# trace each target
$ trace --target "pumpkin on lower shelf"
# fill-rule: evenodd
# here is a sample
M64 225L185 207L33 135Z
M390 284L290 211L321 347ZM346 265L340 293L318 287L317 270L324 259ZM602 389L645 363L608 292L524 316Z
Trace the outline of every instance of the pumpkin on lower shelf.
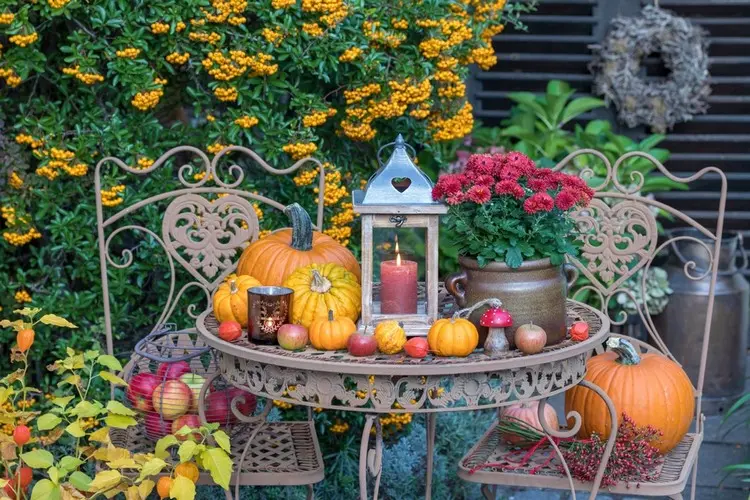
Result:
M538 413L539 401L529 401L531 402L516 403L501 410L500 413L501 418L505 418L518 420L528 425L541 433L545 433L538 417ZM557 431L559 428L559 422L556 411L551 405L546 404L544 408L544 418L549 429ZM514 445L521 445L524 441L522 437L512 434L505 434L501 437L506 441Z
M332 238L320 232L313 230L312 223L308 213L299 204L295 203L286 207L284 211L290 220L291 227L273 232L264 238L251 243L243 252L238 262L237 269L238 273L251 275L256 277L268 286L281 286L287 278L297 269L313 263L321 264L330 263L339 264L349 271L359 280L361 272L359 262L349 250Z
M592 357L587 363L586 380L600 387L612 399L618 418L625 412L639 426L652 426L662 433L661 440L652 444L662 453L667 453L679 443L687 432L694 417L695 404L693 387L687 375L679 365L662 354L652 353L639 354L630 342L623 338L611 337L606 344L610 351ZM576 411L583 417L579 437L587 440L594 431L606 440L611 430L610 416L605 403L596 393L583 387L577 386L565 393L565 412Z
M355 276L344 268L336 264L311 264L296 270L285 281L284 286L294 291L292 302L292 322L308 327L317 319L325 319L330 309L337 318L346 317L353 321L358 319L361 308L361 288Z
M478 332L473 323L466 319L462 318L444 318L436 321L429 330L427 339L431 351L438 356L449 356L466 357L477 347L478 341Z
M385 354L394 354L400 352L403 348L407 341L405 332L401 324L395 320L381 321L375 328L374 335L379 350Z
M217 289L213 298L213 311L216 318L219 322L230 321L236 321L243 327L247 327L248 323L248 298L247 293L248 289L255 287L262 286L261 282L252 276L246 275L230 275Z
M335 350L346 349L349 337L357 330L356 326L352 320L347 317L335 317L334 313L331 309L325 319L318 319L312 322L309 329L309 339L312 346L319 350Z

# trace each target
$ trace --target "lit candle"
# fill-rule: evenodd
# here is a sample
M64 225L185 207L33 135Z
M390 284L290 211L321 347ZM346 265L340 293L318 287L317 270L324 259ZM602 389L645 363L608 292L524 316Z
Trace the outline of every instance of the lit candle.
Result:
M415 314L417 310L417 273L418 267L417 262L401 259L397 238L396 241L396 260L382 261L380 266L381 286L380 290L381 314Z

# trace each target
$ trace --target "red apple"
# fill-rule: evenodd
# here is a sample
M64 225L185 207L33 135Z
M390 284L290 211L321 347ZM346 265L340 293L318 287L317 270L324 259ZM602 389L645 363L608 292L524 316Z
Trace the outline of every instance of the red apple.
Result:
M155 410L162 415L165 419L172 420L186 413L191 408L192 402L192 390L184 382L177 380L168 380L156 387L152 396L152 403Z
M374 337L375 336L357 333L353 333L348 339L347 346L349 353L354 356L360 357L373 355L377 350L377 343Z
M191 410L197 412L198 410L199 398L202 387L205 382L205 378L197 374L191 373L186 373L180 377L180 381L184 382L192 391L193 396Z
M145 430L147 437L153 440L157 440L165 436L171 432L172 421L162 419L158 413L154 412L151 412L146 415L145 422Z
M198 429L201 425L200 417L194 414L187 414L177 418L172 422L171 429L171 433L175 435L178 440L183 441L192 438L196 441L200 441L202 436L200 432L194 432L184 435L176 434L179 430L186 426L192 429Z
M160 381L165 380L179 379L183 374L191 372L189 364L185 361L162 363L158 366L157 375Z
M136 374L131 380L126 391L127 398L134 408L144 412L153 411L152 396L154 389L161 383L161 379L153 374L144 372Z
M211 423L219 423L223 425L228 425L237 421L236 416L232 413L230 404L233 398L238 398L237 408L241 414L248 416L252 415L256 408L257 401L255 396L247 392L235 387L234 387L210 393L206 398L205 402L206 420Z
M308 330L304 326L296 324L284 324L279 329L277 333L277 341L282 348L292 351L296 351L304 349L308 342Z

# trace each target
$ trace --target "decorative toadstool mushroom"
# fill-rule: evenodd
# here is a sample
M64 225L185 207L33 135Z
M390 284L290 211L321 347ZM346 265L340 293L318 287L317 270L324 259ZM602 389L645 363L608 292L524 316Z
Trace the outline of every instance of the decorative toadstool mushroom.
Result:
M512 326L513 322L512 318L509 312L501 307L491 307L481 316L480 325L489 328L489 332L484 345L484 353L490 356L500 355L500 353L509 351L509 343L505 333L505 328Z

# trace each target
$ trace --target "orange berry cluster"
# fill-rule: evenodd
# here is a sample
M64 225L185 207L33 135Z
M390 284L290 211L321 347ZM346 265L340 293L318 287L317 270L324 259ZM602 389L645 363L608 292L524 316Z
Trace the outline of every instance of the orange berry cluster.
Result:
M37 41L38 39L38 35L36 32L32 32L32 33L24 35L23 34L19 34L9 37L9 41L14 44L20 47L25 47Z
M153 159L146 157L141 157L137 160L135 168L140 170L144 170L147 169L153 165L154 161Z
M258 118L253 116L243 116L234 120L234 124L235 124L244 129L248 129L258 124L259 122Z
M43 146L43 141L34 139L31 135L25 134L18 134L15 138L16 143L23 145L23 144L27 144L33 149L37 149Z
M17 303L28 303L32 301L32 298L28 291L24 290L19 290L15 293L14 298Z
M23 185L23 179L19 176L17 172L13 171L9 174L8 178L8 182L11 187L15 189L20 189Z
M172 52L165 57L166 61L171 64L178 65L182 65L188 62L191 53L187 52L182 53L176 52Z
M204 10L203 11L207 21L218 24L226 22L236 26L245 23L245 18L238 15L243 13L247 7L247 0L212 0L211 5L217 12L216 14L212 14Z
M214 91L214 95L221 101L225 102L236 101L238 97L238 92L236 88L230 87L217 87Z
M447 117L437 116L430 120L430 126L432 129L432 139L439 142L462 138L472 131L473 127L472 105L467 101L458 111L455 115Z
M0 68L0 78L4 78L7 85L12 88L17 87L22 81L21 77L15 73L15 71L11 68Z
M304 23L302 29L306 33L311 36L315 37L322 36L324 32L320 25L314 21L313 23Z
M273 30L268 28L264 28L260 34L270 43L277 44L283 40L283 33L279 30Z
M337 113L335 109L331 108L330 110L324 111L314 112L310 114L303 117L303 125L306 127L316 127L325 124L328 118L333 116Z
M156 35L168 33L170 29L170 25L165 23L157 22L150 24L151 32Z
M146 111L157 106L163 94L163 89L156 89L150 91L138 92L131 101L131 104L136 108L142 111Z
M15 18L15 14L8 12L3 12L5 13L0 13L0 25L8 25L12 23Z
M129 47L124 49L116 51L116 56L120 58L133 59L137 58L141 54L141 49L133 47Z
M262 52L249 56L243 51L239 50L231 50L228 57L219 51L214 51L209 53L206 59L202 60L202 65L214 79L222 81L229 81L241 76L250 70L250 77L271 75L277 72L278 68L278 64L267 64L274 58L270 55Z
M349 10L343 0L302 0L301 4L303 12L321 14L319 20L329 27L333 27L342 21L348 14Z
M206 33L192 32L189 35L189 39L193 41L198 41L211 44L217 44L221 39L221 35L215 32Z
M78 80L87 85L92 85L104 81L104 77L96 73L89 73L80 71L80 67L77 65L73 67L63 68L62 72L67 75L74 76Z
M317 151L317 146L313 143L291 143L283 146L282 150L286 153L290 155L294 160L298 160L310 156Z
M28 243L34 239L41 238L41 235L36 228L31 228L24 233L12 232L4 232L3 237L8 243L14 246L22 246ZM31 299L29 296L29 302Z
M123 202L122 193L125 189L125 185L117 185L105 190L101 190L102 205L106 207L113 207L118 205Z
M315 181L319 174L319 167L314 167L316 168L307 169L301 172L294 177L293 181L297 187L307 186L311 184Z
M350 62L355 60L359 58L363 52L359 47L352 47L345 50L339 57L339 62Z
M282 9L284 9L295 5L296 4L296 0L272 0L271 4L273 8L277 10Z
M219 152L223 149L229 146L226 145L218 142L215 143L208 146L207 147L207 151L212 154L215 154Z
M406 39L406 35L398 32L393 32L380 28L381 24L379 21L365 21L363 24L363 33L373 46L378 47L387 47L395 49L400 46L402 42Z

